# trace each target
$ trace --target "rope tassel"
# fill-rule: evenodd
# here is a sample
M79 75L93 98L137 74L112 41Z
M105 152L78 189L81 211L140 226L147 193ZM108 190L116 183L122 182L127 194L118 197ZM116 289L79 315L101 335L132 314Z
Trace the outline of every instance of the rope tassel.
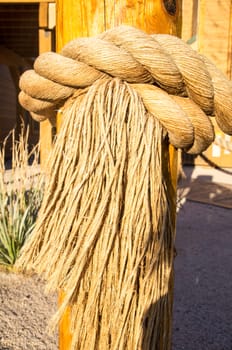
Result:
M25 72L20 79L20 103L31 112L33 118L39 121L49 118L54 118L54 111L58 110L65 101L75 94L76 90L90 86L97 80L109 79L116 77L133 84L136 89L144 98L147 110L167 129L170 143L177 148L181 148L192 154L199 154L205 150L214 139L214 131L211 123L210 116L214 116L219 127L224 133L232 134L232 84L207 58L195 52L192 48L179 38L162 34L149 35L140 30L127 26L120 26L105 32L93 38L79 38L72 41L63 48L60 54L49 52L41 55L35 60L34 71ZM158 108L162 113L157 112L152 101L156 100L159 94ZM190 109L186 108L189 99L192 103ZM190 113L194 109L197 115ZM200 123L204 128L199 128ZM179 95L179 99L174 98Z
M78 94L63 107L64 124L55 144L51 157L51 174L47 186L43 203L34 234L25 246L19 265L43 274L48 281L47 290L62 289L67 293L61 308L55 316L53 321L56 325L66 307L71 305L71 322L74 335L72 349L144 349L142 342L150 343L155 349L160 340L164 323L162 317L165 309L169 307L166 299L173 260L172 251L174 240L165 182L162 177L162 146L165 134L159 122L147 113L139 95L126 83L116 78L93 84L84 94ZM148 309L152 305L156 316L151 326L155 328L158 321L163 323L158 326L160 330L154 338L154 331L145 340L143 335ZM165 281L160 278L161 274L165 274ZM162 299L162 303L157 302Z
M175 230L175 194L171 185L168 152L169 143L192 154L198 154L205 150L214 140L214 129L210 119L214 115L219 126L228 134L232 133L232 85L212 64L194 51L180 39L165 35L148 35L137 29L123 26L108 31L94 38L81 38L68 43L60 54L52 53L43 54L36 60L33 71L25 72L21 79L20 103L38 120L53 118L56 110L61 108L63 115L62 128L56 138L49 162L50 172L46 185L44 198L34 232L26 244L18 263L18 267L38 272L46 278L48 291L62 290L65 296L62 304L52 321L52 327L57 325L66 309L70 309L72 340L71 350L147 350L152 349L167 350L171 348L170 340L172 314L173 262Z

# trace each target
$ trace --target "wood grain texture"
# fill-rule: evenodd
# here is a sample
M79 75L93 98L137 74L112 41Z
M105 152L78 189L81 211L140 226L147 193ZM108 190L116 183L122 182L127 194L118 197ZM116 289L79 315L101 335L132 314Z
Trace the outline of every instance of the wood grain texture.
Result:
M230 78L232 73L231 74L232 66L231 68L232 46L232 0L217 0L213 1L207 0L199 0L198 17L198 47L199 51L212 60L217 66L220 69Z
M69 41L77 37L89 36L93 36L113 27L123 24L134 26L143 30L148 33L159 33L178 34L179 29L181 6L181 0L176 1L176 15L170 15L167 11L162 0L152 1L154 0L142 0L138 1L132 0L98 0L86 1L82 0L78 1L74 0L57 0L57 52Z
M50 120L46 120L40 123L40 152L41 166L44 167L50 152L52 145L52 126ZM52 33L47 31L44 29L39 29L39 52L40 54L44 52L51 51L52 39ZM48 3L40 3L39 8L39 26L42 28L47 26L48 24Z

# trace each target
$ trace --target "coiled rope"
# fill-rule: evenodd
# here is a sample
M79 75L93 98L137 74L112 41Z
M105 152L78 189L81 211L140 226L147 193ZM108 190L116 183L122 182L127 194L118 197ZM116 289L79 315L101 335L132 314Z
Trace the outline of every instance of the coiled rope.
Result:
M91 38L80 38L72 41L63 48L60 54L52 52L42 54L36 59L33 70L25 71L20 80L21 91L19 97L20 103L29 110L34 118L39 121L54 117L58 109L79 90L90 86L97 80L111 79L115 77L128 82L131 86L141 97L146 108L152 116L158 120L167 131L170 143L176 147L184 149L187 153L198 154L204 151L214 141L214 131L210 117L215 116L218 125L224 133L232 135L232 83L207 58L195 52L192 48L179 38L162 34L149 35L137 29L126 26L121 26Z
M47 290L61 290L65 292L64 300L53 320L56 325L64 311L69 307L72 338L71 350L147 350L152 349L167 350L171 348L172 310L173 267L175 228L173 213L175 198L169 179L162 174L169 174L168 144L167 135L173 145L195 155L206 149L215 138L210 115L214 115L224 132L232 133L231 112L232 87L230 83L214 66L179 39L165 35L148 35L134 28L122 26L103 33L94 38L81 38L68 43L60 54L50 53L42 54L35 62L34 69L24 73L20 81L20 100L23 106L30 111L36 120L54 117L58 109L62 107L63 123L54 145L49 163L50 173L46 185L44 198L34 232L26 244L18 265L42 274L47 280Z

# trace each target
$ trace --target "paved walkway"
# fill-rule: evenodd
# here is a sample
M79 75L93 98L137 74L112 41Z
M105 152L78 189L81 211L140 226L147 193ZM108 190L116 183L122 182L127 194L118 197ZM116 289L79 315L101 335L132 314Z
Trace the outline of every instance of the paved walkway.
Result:
M187 199L177 217L177 236L176 240L177 256L175 260L175 286L173 332L173 345L172 350L232 350L232 212L229 208L232 203L232 176L219 173L213 169L205 168L189 169L185 172L189 175L182 186L188 192Z
M218 170L206 167L185 167L184 171L186 175L186 179L182 180L179 186L179 195L188 199L195 202L217 205L218 206L227 208L232 209L232 168L225 173Z

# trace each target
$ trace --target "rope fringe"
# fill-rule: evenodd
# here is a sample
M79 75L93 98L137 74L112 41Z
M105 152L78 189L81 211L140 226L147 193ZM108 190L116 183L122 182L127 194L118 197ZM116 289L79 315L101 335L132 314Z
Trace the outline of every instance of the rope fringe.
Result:
M167 350L171 348L172 301L174 240L175 236L175 195L171 186L168 153L169 143L192 154L198 154L205 150L214 140L214 129L209 116L214 115L219 126L224 132L232 134L232 85L207 59L199 55L180 39L165 35L148 35L137 29L123 26L105 32L94 38L79 38L67 44L60 54L52 53L43 54L36 60L33 71L25 72L20 81L21 92L18 99L37 121L54 117L57 109L62 107L63 124L55 142L49 162L50 174L47 181L44 199L34 233L26 244L18 263L18 267L38 272L46 278L48 291L61 290L65 296L62 304L52 321L51 328L55 327L68 307L70 311L72 338L71 350L147 350L152 349Z
M173 262L174 228L171 220L168 194L163 176L162 151L165 133L159 122L147 113L139 96L132 87L116 78L103 83L98 81L84 93L80 92L64 106L64 124L54 146L51 157L51 174L46 187L45 196L34 234L28 242L18 263L22 267L43 274L48 281L47 290L63 289L66 294L62 306L51 323L56 326L66 308L71 305L71 320L73 335L72 349L84 350L89 349L149 349L151 344L156 348L164 332L170 332L171 320L164 319L167 310L171 314L168 292ZM149 328L149 334L143 330ZM152 304L152 311L148 310Z

